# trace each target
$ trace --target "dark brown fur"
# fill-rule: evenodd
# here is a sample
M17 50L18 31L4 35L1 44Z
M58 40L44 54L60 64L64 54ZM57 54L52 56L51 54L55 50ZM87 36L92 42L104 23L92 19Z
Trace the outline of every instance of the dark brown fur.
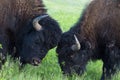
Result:
M107 40L116 39L117 44L118 42L117 46L118 45L120 44L119 40L120 42L120 26L119 28L120 24L119 22L120 20L120 7L117 6L120 4L120 2L119 2L116 0L112 1L114 0L92 0L94 1L90 3L92 4L90 4L85 12L85 19L83 23L80 28L81 28L81 35L85 35L83 36L88 39L93 44L93 49L95 47L94 45L97 43L95 43L98 36L103 39L108 38Z
M7 39L3 39L5 40L4 44L8 45L10 43L8 42L10 38L10 41L11 39L13 44L15 40L14 36L16 35L13 33L19 32L17 33L21 32L22 27L24 27L23 25L27 23L25 22L36 17L37 16L44 14L46 14L46 10L43 4L43 1L41 0L8 0L10 1L6 0L0 0L0 37L2 37L1 40L3 37ZM4 53L5 54L7 52L4 52ZM6 51L8 50L4 50Z

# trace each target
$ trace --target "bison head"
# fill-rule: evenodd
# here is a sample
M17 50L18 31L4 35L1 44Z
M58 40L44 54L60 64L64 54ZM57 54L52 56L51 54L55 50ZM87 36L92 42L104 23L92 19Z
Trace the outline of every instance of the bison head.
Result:
M27 33L24 36L22 42L22 44L19 44L21 48L19 48L19 46L18 47L19 49L18 50L19 55L18 55L20 58L20 60L22 63L23 64L29 63L33 65L38 65L45 56L48 51L49 50L57 45L58 41L60 37L61 31L57 22L47 15L42 15L44 16L40 16L32 20L27 26L31 26L31 30L30 28Z
M70 32L66 32L65 34L64 32L61 38L59 43L58 44L57 50L56 50L58 54L59 63L61 67L63 72L66 74L70 74L74 72L80 74L82 74L84 72L85 68L86 65L90 55L89 56L90 52L90 44L87 42L83 40L83 41L79 39L78 38L75 34Z

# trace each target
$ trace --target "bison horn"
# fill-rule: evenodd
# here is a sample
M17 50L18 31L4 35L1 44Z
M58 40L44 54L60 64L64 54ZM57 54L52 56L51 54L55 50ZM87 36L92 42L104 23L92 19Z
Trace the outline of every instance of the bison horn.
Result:
M76 51L80 50L81 46L75 34L74 36L75 40L75 44L71 46L71 49L74 51Z
M40 20L48 16L49 15L42 15L44 16L40 16L34 19L33 20L33 27L36 28L34 29L38 31L42 30L42 27L39 23Z

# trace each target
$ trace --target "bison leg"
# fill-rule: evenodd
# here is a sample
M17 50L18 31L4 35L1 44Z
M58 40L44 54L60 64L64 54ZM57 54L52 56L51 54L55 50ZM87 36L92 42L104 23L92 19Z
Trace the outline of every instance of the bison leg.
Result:
M108 45L107 45L105 54L104 57L105 55L103 62L104 62L103 67L103 74L101 80L103 80L107 78L109 78L110 79L113 74L114 76L114 74L117 70L120 65L118 64L120 64L119 59L120 61L120 49L112 43Z
M2 36L4 35L0 36L0 68L1 66L1 65L5 63L6 59L6 56L9 51L8 50L9 45L9 41L6 36Z
M114 74L117 70L118 69L113 66L117 66L116 65L112 63L110 65L109 63L111 62L103 64L103 73L101 79L102 80L104 80L109 79L107 80L111 79L112 75L114 75Z
M1 45L0 48L0 70L2 66L3 63L4 65L5 60L5 56L3 54L3 50L1 49Z

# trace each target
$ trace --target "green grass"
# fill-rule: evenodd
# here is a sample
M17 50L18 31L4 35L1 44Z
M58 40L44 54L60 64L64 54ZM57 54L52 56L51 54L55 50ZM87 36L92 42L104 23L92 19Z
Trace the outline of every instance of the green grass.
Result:
M63 31L65 31L69 29L76 21L79 17L81 13L82 12L85 5L85 3L88 4L85 2L88 2L88 0L82 0L84 1L80 0L74 0L76 1L70 0L54 0L48 1L50 0L44 0L44 2L45 2L47 6L46 6L48 10L48 13L59 22Z
M37 66L26 65L23 69L19 69L19 61L13 61L8 55L7 61L3 67L1 71L0 69L0 80L99 80L102 73L102 61L96 61L94 62L90 61L87 66L87 70L83 76L79 76L75 74L72 77L63 75L59 65L58 62L57 53L56 55L55 49L53 49L49 51L49 52L43 60L39 67L35 67ZM90 0L44 0L45 5L48 10L48 12L54 19L58 21L60 25L62 30L65 31L69 30L69 29L78 19L85 6L89 1ZM117 80L120 79L116 77L119 77L116 75L113 80Z

